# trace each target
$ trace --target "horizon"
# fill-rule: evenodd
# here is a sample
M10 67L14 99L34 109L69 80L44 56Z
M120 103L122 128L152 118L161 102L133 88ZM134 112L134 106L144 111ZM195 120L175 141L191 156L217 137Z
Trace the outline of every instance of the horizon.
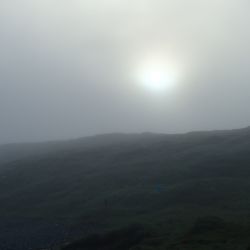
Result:
M117 132L105 133L89 135L76 137L65 138L48 140L30 141L22 141L14 142L0 143L0 147L3 146L15 145L30 144L39 144L54 143L73 142L78 140L95 138L105 136L117 136L122 135L120 136L133 135L148 135L171 136L178 135L197 134L201 133L207 134L205 133L222 132L233 132L245 130L250 129L250 124L249 126L239 127L241 128L221 129L201 130L192 130L184 132L170 133L152 132L148 131L142 132Z

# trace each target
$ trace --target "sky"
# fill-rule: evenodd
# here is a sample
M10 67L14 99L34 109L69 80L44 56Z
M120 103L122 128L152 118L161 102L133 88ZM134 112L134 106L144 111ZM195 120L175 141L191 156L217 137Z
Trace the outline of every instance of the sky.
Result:
M137 133L144 132L167 133L182 133L187 131L242 128L250 125L250 28L250 2L245 0L72 0L0 0L0 144L13 142L58 140L112 132ZM164 86L161 90L154 88L161 81ZM168 88L169 78L173 86Z

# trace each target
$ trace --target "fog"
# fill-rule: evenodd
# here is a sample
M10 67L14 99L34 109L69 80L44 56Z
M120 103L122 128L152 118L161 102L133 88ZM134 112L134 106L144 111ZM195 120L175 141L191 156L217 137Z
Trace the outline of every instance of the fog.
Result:
M101 0L1 0L0 6L0 143L28 141L40 141L73 138L102 133L121 132L129 133L134 132L177 133L196 130L231 129L250 125L250 67L250 17L249 12L250 4L248 0ZM134 73L147 58L155 54L163 56L169 63L176 63L179 68L179 78L174 89L165 93L154 93L139 85Z

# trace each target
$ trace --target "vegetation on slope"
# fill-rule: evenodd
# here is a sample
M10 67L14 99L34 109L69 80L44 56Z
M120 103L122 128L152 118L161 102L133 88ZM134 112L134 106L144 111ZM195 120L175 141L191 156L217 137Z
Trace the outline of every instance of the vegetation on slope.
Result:
M44 222L58 225L63 228L63 234L54 245L62 241L79 242L84 245L93 234L98 235L97 245L110 238L110 234L119 232L119 239L130 225L139 224L149 228L150 233L139 241L130 245L125 249L183 249L183 243L187 249L211 249L215 246L219 249L247 249L248 245L250 219L249 215L250 207L250 128L242 130L192 133L181 135L156 135L152 134L130 135L121 134L98 136L73 141L52 143L50 148L39 144L24 153L20 153L15 145L15 152L9 145L8 152L17 157L5 157L0 166L0 204L0 212L5 221L4 228L21 218L22 222L40 220ZM218 226L214 229L197 233L198 229L206 219ZM51 241L44 239L44 243L31 242L33 249L50 245ZM27 245L23 247L20 238L19 249L27 249ZM3 236L6 232L0 225L0 231ZM116 241L106 247L116 247ZM131 237L124 234L124 242ZM23 228L18 224L14 228ZM55 235L54 228L50 235ZM10 226L9 231L14 231ZM71 249L75 246L72 242Z

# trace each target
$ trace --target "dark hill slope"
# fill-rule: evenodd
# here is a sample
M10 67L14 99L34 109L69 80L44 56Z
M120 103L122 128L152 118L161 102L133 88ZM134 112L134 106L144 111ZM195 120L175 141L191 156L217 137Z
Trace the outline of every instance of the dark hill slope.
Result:
M240 130L190 133L181 135L160 135L147 133L130 135L122 134L103 135L64 142L45 144L39 144L22 153L21 144L19 149L15 144L15 152L9 144L8 152L12 152L13 160L9 157L2 161L0 173L0 212L5 221L5 227L15 221L21 220L23 224L37 219L47 223L54 223L82 231L87 234L93 232L101 232L135 223L145 223L155 227L156 231L169 232L173 240L191 227L196 219L201 216L217 216L227 220L248 224L250 207L250 128ZM36 246L40 246L45 243L50 243L47 238ZM0 148L0 155L3 154L3 148ZM50 235L56 234L53 228ZM32 246L37 244L32 241Z

